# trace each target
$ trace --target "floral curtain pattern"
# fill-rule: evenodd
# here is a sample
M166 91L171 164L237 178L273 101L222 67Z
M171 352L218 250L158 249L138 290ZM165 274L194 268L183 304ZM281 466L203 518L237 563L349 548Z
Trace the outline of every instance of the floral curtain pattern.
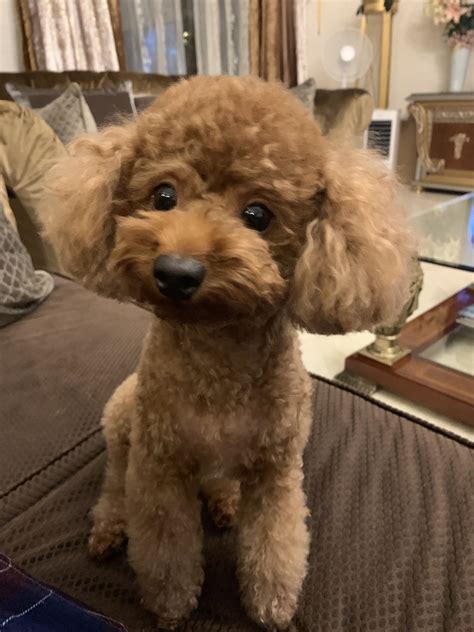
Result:
M35 69L45 69L58 72L69 70L87 70L98 71L119 69L119 64L113 28L107 0L38 0L23 0L20 5L22 17L27 19L30 39L28 46L30 59L28 65Z

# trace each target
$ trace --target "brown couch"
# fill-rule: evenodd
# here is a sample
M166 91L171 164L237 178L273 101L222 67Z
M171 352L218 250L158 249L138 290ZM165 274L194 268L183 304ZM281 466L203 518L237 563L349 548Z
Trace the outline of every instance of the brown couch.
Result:
M314 423L305 456L305 488L311 513L310 526L312 541L308 573L292 632L467 632L474 629L474 497L473 444L320 378L314 378ZM149 315L138 308L97 297L72 282L57 277L55 291L34 313L0 330L0 387L0 550L35 577L83 602L87 606L122 621L130 632L158 632L153 617L140 606L132 572L123 553L101 564L87 557L88 514L98 494L104 466L104 445L99 426L102 408L114 389L136 366ZM204 514L205 532L206 578L198 610L179 629L183 632L257 632L258 628L247 618L240 605L235 569L235 532L214 530Z
M126 72L113 72L71 71L60 73L45 71L31 71L19 73L0 73L0 100L7 100L11 98L4 85L8 82L39 89L55 89L61 91L71 82L77 82L84 91L92 90L113 91L125 81L131 81L134 94L137 98L137 105L140 106L140 99L152 95L156 97L180 77ZM332 90L318 89L315 96L314 113L324 133L329 133L336 128L350 138L362 134L367 128L370 122L374 104L372 96L363 89L348 89Z

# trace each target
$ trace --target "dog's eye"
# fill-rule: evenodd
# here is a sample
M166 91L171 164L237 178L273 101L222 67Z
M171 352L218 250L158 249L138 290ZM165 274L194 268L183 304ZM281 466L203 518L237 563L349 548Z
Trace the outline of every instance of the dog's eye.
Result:
M273 216L270 210L260 203L252 203L245 208L242 213L242 218L249 228L262 232L269 226Z
M171 185L167 183L162 183L154 189L152 197L153 205L156 210L167 211L171 210L176 206L177 202L177 194L175 188Z

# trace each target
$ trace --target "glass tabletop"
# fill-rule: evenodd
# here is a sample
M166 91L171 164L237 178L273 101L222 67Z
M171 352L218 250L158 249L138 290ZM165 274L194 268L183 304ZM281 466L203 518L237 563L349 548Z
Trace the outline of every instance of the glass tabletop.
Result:
M421 259L433 262L474 271L474 193L471 192L449 201L441 203L413 218L413 223L418 239L418 254Z
M446 367L455 369L470 376L474 376L474 328L459 323L455 328L420 353L421 357Z

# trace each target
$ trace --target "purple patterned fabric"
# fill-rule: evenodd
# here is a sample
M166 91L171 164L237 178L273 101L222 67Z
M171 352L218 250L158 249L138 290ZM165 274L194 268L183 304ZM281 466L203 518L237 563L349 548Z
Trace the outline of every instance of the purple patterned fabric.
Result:
M36 581L30 576L17 568L10 559L0 553L0 631L11 632L64 632L64 630L78 630L90 632L108 632L119 631L126 632L126 628L121 624L88 610L84 607L57 592L53 589Z

